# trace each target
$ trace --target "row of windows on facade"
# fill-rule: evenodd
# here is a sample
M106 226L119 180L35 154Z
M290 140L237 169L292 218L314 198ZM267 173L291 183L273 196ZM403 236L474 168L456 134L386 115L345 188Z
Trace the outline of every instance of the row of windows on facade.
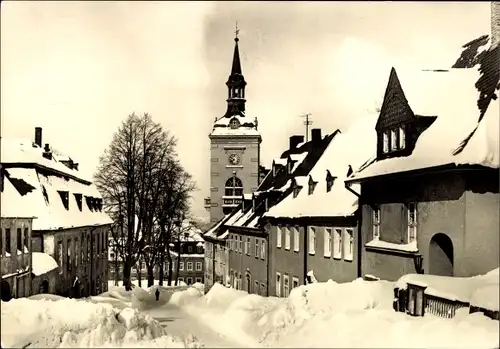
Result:
M406 147L405 130L401 125L400 127L390 130L384 131L383 134L383 150L382 148L383 153L388 153L390 152L404 149Z
M193 262L186 262L186 271L193 271ZM198 271L202 271L202 262L195 262L195 270ZM179 262L179 271L184 271L184 262ZM169 270L169 264L167 261L165 264L165 270ZM174 261L173 265L175 266L176 264Z
M407 242L410 243L415 242L417 238L417 204L412 202L406 204L407 216ZM379 240L381 231L380 228L382 218L380 208L379 206L372 206L372 224L373 240Z
M250 274L247 274L245 278L245 286L243 283L242 274L231 269L230 268L229 278L229 282L231 287L237 290L244 290L248 292L248 293L252 293L263 296L267 296L267 289L266 284L257 280L253 280L253 290L252 287L252 282Z
M93 212L102 212L103 199L99 198L96 198L88 196L85 196L86 203L89 210ZM58 191L59 195L64 206L66 210L69 210L69 191ZM82 211L82 198L83 198L82 194L77 193L73 193L78 207L79 211ZM44 192L45 199L48 201L48 197L45 191Z
M83 265L89 263L94 252L94 256L98 256L101 258L107 258L106 253L107 253L108 233L105 232L94 236L94 246L97 246L93 252L92 249L91 237L90 233L84 233L82 239L69 237L67 239L67 255L66 260L64 259L63 248L63 241L57 241L57 256L60 267L61 265L60 272L62 274L64 270L63 265L65 265L67 271L71 273L73 266L77 269L79 265ZM74 246L74 255L72 252ZM91 268L93 266L87 266Z
M324 257L332 257L336 259L343 259L347 261L352 261L353 257L353 229L349 228L321 227L308 227L308 253L312 255L316 254L316 248L317 240L316 235L319 230L323 230L323 245ZM284 250L291 250L292 239L291 237L293 234L293 252L300 252L300 231L298 227L290 226L277 226L277 248L283 248L283 234L284 236Z
M24 234L22 228L17 228L17 234L16 238L15 245L17 245L17 249L16 253L18 254L29 253L29 243L30 237L29 232L29 228L24 228ZM7 253L12 254L11 245L12 241L11 240L11 228L4 228L1 236L5 236L5 248L3 245L3 238L0 239L0 250L2 254L2 258Z
M196 249L196 253L201 254L203 253L203 247L201 246L196 246L195 249ZM194 252L194 247L190 245L188 246L187 247L187 253L189 254Z
M259 258L264 260L266 255L266 240L262 238L256 238L246 237L246 241L244 249L244 253L249 256L252 254L251 248L252 244L253 239L254 250L253 250L255 258ZM234 234L230 234L226 242L226 248L231 251L243 253L243 236Z
M281 290L282 292L282 285L283 287L283 297L288 297L291 290L290 287L290 277L287 273L282 275L279 271L276 274L276 294L277 298L282 296ZM298 277L292 276L292 289L298 287L300 283ZM282 276L283 276L283 280L282 281Z
M193 278L191 277L186 277L186 279L183 278L185 277L179 277L176 279L180 282L184 282L188 285L191 285L193 282ZM203 278L201 277L195 277L195 282L198 283L203 283Z

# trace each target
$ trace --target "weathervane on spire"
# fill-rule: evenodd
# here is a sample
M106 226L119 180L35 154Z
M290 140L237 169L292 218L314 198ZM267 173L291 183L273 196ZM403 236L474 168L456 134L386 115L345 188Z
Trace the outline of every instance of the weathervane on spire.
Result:
M236 25L235 36L235 40L238 41L238 37L239 31L238 27L238 23L236 20Z

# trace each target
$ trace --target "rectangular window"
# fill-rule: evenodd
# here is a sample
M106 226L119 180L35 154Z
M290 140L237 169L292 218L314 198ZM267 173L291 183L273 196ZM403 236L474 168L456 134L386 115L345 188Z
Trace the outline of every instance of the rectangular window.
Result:
M22 236L22 230L21 228L17 228L17 248L21 253L23 250L22 245L23 241Z
M352 261L353 259L353 230L351 229L345 229L344 231L345 233L343 241L344 243L344 260Z
M276 295L277 297L281 297L281 275L278 271L276 274Z
M394 128L392 131L391 129L391 151L394 151L398 149L397 146L398 146L397 137L397 132Z
M389 151L389 136L387 131L386 131L384 132L383 133L383 153L388 153Z
M193 281L192 277L187 277L186 281L187 285L191 285L192 283L192 279Z
M316 229L313 227L309 227L309 254L315 255L316 234Z
M261 259L264 260L265 260L266 256L266 241L263 239L261 242Z
M408 243L412 243L412 242L416 241L417 235L417 210L416 203L409 203L407 208L408 214Z
M201 271L202 269L202 262L196 262L196 271Z
M284 297L288 297L289 295L289 276L285 274L284 277Z
M243 241L242 236L239 236L239 253L242 253L243 251Z
M298 287L299 285L299 279L297 277L293 277L292 280L292 289Z
M77 238L75 238L75 268L78 268L79 262L80 251L79 250L79 239Z
M404 149L406 145L405 135L405 131L403 127L399 127L399 149Z
M195 279L196 283L202 283L202 278L200 277L196 277Z
M188 253L192 253L193 251L193 247L192 246L188 246Z
M297 227L292 227L294 236L294 250L295 252L299 252L300 240L299 228Z
M256 280L255 282L254 280L254 294L256 294L260 295L259 284L260 283Z
M193 262L187 262L187 271L193 271Z
M325 228L324 231L324 257L331 257L332 236L332 229L330 228Z
M10 228L5 228L6 242L5 241L6 247L5 245L5 250L7 253L11 253L11 235Z
M337 228L335 229L334 230L333 249L333 258L337 259L341 259L342 257L342 229Z
M255 258L259 258L260 253L259 240L258 238L255 238Z
M282 228L279 226L277 226L277 247L280 248L281 248L282 244Z
M180 262L179 265L179 271L183 271L184 269L184 262Z
M250 255L251 245L251 238L249 237L247 237L247 239L245 247L245 251L246 255Z
M381 220L380 211L380 207L376 206L372 208L373 214L372 218L373 230L373 238L374 240L378 240L380 236L380 226Z
M30 243L29 245L30 239L29 232L29 228L25 228L24 231L24 252L29 252L30 248Z
M291 242L290 229L288 227L284 227L285 237L285 248L286 250L290 250Z
M62 245L62 241L58 241L57 246L57 254L59 265L59 271L61 275L63 272L63 254Z

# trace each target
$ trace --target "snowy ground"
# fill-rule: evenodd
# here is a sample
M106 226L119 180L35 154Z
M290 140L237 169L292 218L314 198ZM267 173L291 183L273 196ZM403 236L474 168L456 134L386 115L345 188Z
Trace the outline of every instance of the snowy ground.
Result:
M363 347L406 348L424 347L441 348L497 348L499 343L499 323L480 314L461 312L452 320L441 319L427 315L420 319L392 311L393 283L382 281L356 281L339 285L332 281L297 287L288 298L262 297L215 285L208 294L203 295L203 285L168 287L160 287L160 300L156 301L154 293L158 285L148 289L135 287L130 293L122 287L111 286L108 291L98 296L81 300L67 299L52 295L39 295L25 299L19 299L1 304L1 330L2 348L15 347L206 347Z

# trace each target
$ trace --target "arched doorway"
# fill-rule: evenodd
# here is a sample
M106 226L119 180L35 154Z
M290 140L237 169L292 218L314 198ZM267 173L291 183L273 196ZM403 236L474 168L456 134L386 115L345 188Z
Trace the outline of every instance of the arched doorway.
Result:
M453 243L451 239L445 234L441 233L436 233L432 238L430 242L429 251L429 273L433 275L446 276L454 276L454 252Z
M49 293L49 282L47 280L43 280L40 285L39 289L39 293L41 294L45 294Z
M12 293L10 285L7 281L3 280L2 280L0 284L0 297L2 301L10 301L12 298Z
M78 278L76 278L72 285L71 294L72 298L80 298L81 296L80 292L81 290L81 286L80 282Z

